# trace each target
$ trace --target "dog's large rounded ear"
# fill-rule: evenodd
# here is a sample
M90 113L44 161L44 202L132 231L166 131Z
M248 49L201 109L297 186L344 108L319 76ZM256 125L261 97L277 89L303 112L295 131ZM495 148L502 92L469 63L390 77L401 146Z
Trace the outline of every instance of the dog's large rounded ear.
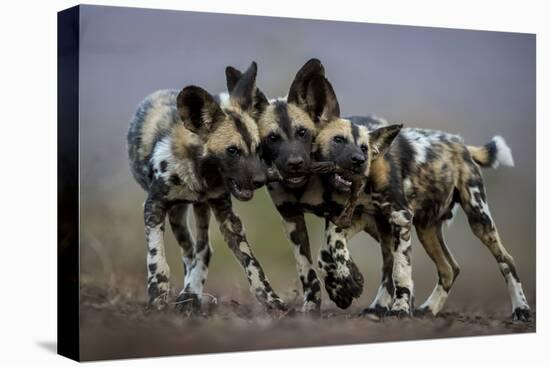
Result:
M391 145L394 140L401 130L403 126L402 124L396 124L377 128L379 129L374 130L369 133L369 145L372 151L371 155L371 159L375 159L383 155L387 152Z
M200 135L205 135L211 131L216 122L223 119L224 113L218 104L210 94L200 87L194 86L187 86L178 94L177 101L177 110L186 128Z
M325 72L320 60L313 58L306 62L300 69L297 73L291 85L288 93L287 102L292 103L298 106L303 107L306 102L306 98L308 85L311 80L312 76L319 75L324 76Z
M236 104L244 111L248 112L256 120L266 107L268 105L268 101L264 94L256 87L257 66L256 62L253 62L243 75L237 69L230 67L226 67L226 76L228 89L232 103Z
M328 80L323 76L318 74L313 76L308 84L306 96L306 102L304 108L314 122L320 126L327 122L340 117L340 110L338 101L332 86Z
M242 72L235 68L231 66L227 66L225 70L226 78L227 89L230 94L234 90L235 86L241 77L242 76Z

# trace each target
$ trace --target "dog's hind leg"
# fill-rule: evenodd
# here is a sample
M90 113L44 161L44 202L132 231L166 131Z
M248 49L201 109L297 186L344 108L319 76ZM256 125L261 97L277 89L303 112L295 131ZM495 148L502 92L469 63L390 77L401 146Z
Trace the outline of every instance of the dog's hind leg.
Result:
M517 273L514 260L502 244L500 237L495 224L488 207L486 195L479 168L473 164L471 164L466 178L460 188L460 194L461 204L466 213L472 231L491 252L498 264L501 272L505 279L511 300L513 312L512 316L514 320L527 320L530 316L530 309L523 291L521 283Z
M168 212L169 222L177 242L180 247L182 260L184 267L184 272L186 276L189 272L194 258L194 242L188 227L188 204L177 204L172 206L171 206Z
M433 315L437 315L444 305L446 301L451 288L459 272L459 267L456 261L448 249L444 241L442 230L442 223L440 222L434 224L425 226L417 224L416 228L419 239L427 253L435 264L437 269L439 279L430 296L418 309L421 313L430 313Z
M200 310L202 295L203 285L206 280L211 253L211 249L208 239L208 227L210 215L210 209L206 203L195 203L194 208L197 233L196 240L194 242L188 229L187 212L188 204L179 204L172 207L169 212L169 217L172 229L181 249L185 272L184 285L176 301L176 306L180 311L184 311L190 313Z
M391 237L387 238L383 241L381 237L381 233L391 233L389 229L383 230L379 230L378 225L375 220L373 223L368 222L365 230L372 237L379 242L382 258L382 275L380 284L375 297L371 304L367 308L362 311L362 315L373 314L377 316L384 316L389 312L393 302L394 292L393 278L392 274L393 268L393 257L391 249Z

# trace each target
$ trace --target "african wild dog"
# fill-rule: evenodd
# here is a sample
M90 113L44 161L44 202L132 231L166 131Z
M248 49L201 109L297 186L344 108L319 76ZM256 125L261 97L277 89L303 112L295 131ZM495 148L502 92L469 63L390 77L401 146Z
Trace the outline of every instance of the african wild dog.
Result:
M467 146L459 136L432 130L403 128L386 154L378 159L370 156L365 193L360 201L356 212L369 214L359 221L365 223L365 230L381 242L383 261L383 277L376 298L364 313L410 312L413 289L410 261L410 232L413 225L424 248L436 265L439 280L429 298L419 307L418 312L436 315L442 308L459 273L459 266L444 242L442 224L452 218L455 205L459 204L466 213L472 231L488 248L496 259L507 284L512 304L514 320L527 320L531 313L519 279L513 259L503 246L494 221L489 210L480 168L485 167L497 168L500 164L513 166L513 159L510 149L499 135L482 147ZM317 136L322 159L330 159L336 149L334 142L337 136L342 136L346 145L359 145L358 140L352 139L350 134L343 136L340 129L331 132L328 127ZM348 123L351 129L357 129L360 135L367 136L369 130L379 129L387 124L384 120L371 117L351 117ZM333 200L340 202L345 201L335 185Z
M148 252L147 256L149 305L160 309L165 307L169 290L169 269L166 261L163 239L165 218L167 214L175 236L181 248L185 272L184 287L176 301L178 308L187 312L197 311L200 307L202 292L212 251L208 237L210 210L214 212L222 233L230 248L245 270L252 291L260 302L269 308L282 309L287 307L272 289L258 261L254 256L247 241L242 223L232 209L231 194L240 200L246 201L252 198L254 190L265 184L265 168L258 157L259 133L257 125L249 114L261 108L255 101L256 62L250 66L233 88L223 109L210 94L197 86L189 86L180 91L164 90L153 93L141 103L130 124L127 138L131 170L136 180L148 194L144 207L144 218ZM196 240L192 239L187 222L187 208L192 203L196 220Z
M304 212L313 212L320 216L326 216L329 208L319 208L308 205L310 196L315 196L311 184L312 175L307 174L312 162L312 150L317 132L321 127L339 117L339 106L331 86L324 77L324 67L318 59L311 59L298 71L290 87L287 98L275 100L258 115L261 141L262 158L268 166L275 166L283 180L279 182L268 183L268 191L281 216L288 236L293 245L295 259L304 294L303 311L320 312L321 290L320 283L313 265L308 235L304 217ZM332 261L335 267L326 267L324 283L330 297L339 307L346 308L351 304L352 299L360 296L362 292L363 278L346 250L338 243L330 245L339 247L330 253L336 257ZM232 67L226 69L228 90L241 73ZM320 180L314 179L314 185L320 185ZM339 214L336 207L331 213Z
M304 310L319 310L320 292L319 282L312 266L307 231L303 217L305 210L326 218L326 243L321 249L318 264L325 277L325 286L331 298L341 307L348 307L362 283L362 277L350 258L346 243L355 233L364 230L381 243L383 258L383 279L375 300L365 313L411 314L413 287L410 264L410 228L414 224L424 247L436 264L440 279L432 294L419 310L438 314L460 269L443 241L441 222L451 218L454 205L460 204L466 212L473 231L493 253L506 280L512 301L514 319L527 319L530 312L512 258L503 247L488 209L480 169L484 167L513 164L511 152L502 138L496 137L484 147L465 146L460 137L442 132L418 129L405 129L400 133L401 125L388 125L380 119L359 117L340 120L338 102L330 84L324 77L324 70L319 61L314 59L307 62L297 75L287 101L277 100L261 115L259 124L263 155L282 172L286 180L280 183L268 184L269 191L282 216L291 241L295 244L295 255L304 290ZM349 199L351 180L341 174L319 175L292 174L286 161L297 151L303 154L303 146L313 151L314 160L330 160L352 171L363 172L369 178L356 210L352 228L338 228L333 223ZM302 124L311 127L306 116L294 111L295 106L306 111L318 132L313 145L308 140L300 142L298 132ZM347 281L334 283L336 276ZM305 154L303 159L307 166L310 158Z

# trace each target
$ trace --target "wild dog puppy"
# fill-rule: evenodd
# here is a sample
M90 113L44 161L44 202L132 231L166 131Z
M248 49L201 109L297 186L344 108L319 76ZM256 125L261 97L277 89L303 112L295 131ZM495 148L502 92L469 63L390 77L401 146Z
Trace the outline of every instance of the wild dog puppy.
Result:
M330 84L324 77L324 70L318 60L311 60L298 72L286 104L283 100L274 101L260 118L260 133L267 160L278 168L286 179L280 183L268 185L269 191L282 216L291 241L295 244L295 255L304 290L304 310L317 310L320 303L320 291L317 277L313 269L303 214L307 211L326 218L326 244L321 249L318 264L325 277L325 286L331 298L341 307L347 307L353 299L353 290L333 281L335 277L353 273L350 283L362 284L363 279L352 261L347 268L342 266L350 256L345 242L359 231L364 230L381 243L383 258L383 280L375 299L365 313L411 314L413 287L410 263L410 231L413 224L424 247L438 268L439 280L432 294L419 310L435 314L441 310L460 268L443 241L442 222L451 218L454 206L459 203L466 212L473 231L493 253L506 280L512 301L514 319L528 319L529 309L512 258L503 247L488 208L480 170L483 167L513 164L512 154L502 138L497 137L483 147L466 146L460 137L442 132L418 129L401 129L401 125L388 125L384 120L370 117L353 117L348 120L337 118L339 111L338 102ZM355 174L363 174L368 180L363 193L358 197L351 227L346 229L340 228L334 224L342 210L349 203L352 180L343 174L309 175L287 173L288 145L299 142L288 127L299 121L308 121L302 116L292 116L286 111L293 104L307 112L319 132L311 149L315 161L331 161ZM303 159L309 165L309 156ZM297 177L296 183L288 180Z
M212 250L209 242L208 233L210 214L212 210L228 245L244 269L252 291L258 300L268 308L285 309L285 305L273 290L249 245L240 219L232 210L231 195L241 201L251 200L254 190L264 185L266 179L265 172L258 155L260 141L258 126L249 114L262 107L255 102L254 93L257 67L255 62L250 67L235 85L223 108L204 90L195 86L186 87L180 92L169 90L161 90L150 95L141 103L130 124L127 139L131 170L136 180L148 194L144 206L144 218L147 243L148 292L150 306L160 309L165 307L169 291L169 270L166 260L163 240L165 219L168 215L172 230L180 246L185 270L184 286L176 301L178 308L187 312L197 311L200 307L203 287L206 280ZM192 204L196 220L196 240L192 238L187 225L187 209Z
M444 242L442 223L452 217L455 205L460 205L466 213L472 231L491 252L495 258L506 281L512 303L514 320L528 320L530 312L512 256L504 248L489 209L481 172L482 167L497 167L501 164L514 165L511 151L502 138L497 136L483 147L467 146L459 136L438 131L409 128L403 128L386 153L380 150L371 138L388 124L377 118L353 117L346 121L347 128L340 126L335 128L329 125L319 132L317 140L319 159L341 160L348 161L352 159L353 147L361 147L367 160L363 163L367 179L365 193L359 199L354 215L367 214L353 225L360 228L364 222L364 229L381 243L383 258L383 278L377 296L365 313L388 313L409 314L412 310L413 281L411 275L411 227L415 227L422 245L436 265L439 277L438 283L429 297L419 308L419 312L436 314L440 311L459 272L459 266ZM340 195L348 190L350 183L333 174L328 180L332 185L330 200L339 203L345 202L347 195ZM330 224L327 233L327 242L335 241L332 237L353 235ZM320 259L322 264L324 255L321 251Z
M287 99L276 99L258 115L262 152L262 157L268 166L275 167L281 176L280 182L269 183L267 187L270 195L280 214L289 239L292 243L298 273L302 284L304 295L303 311L320 312L321 290L320 283L312 262L309 240L304 217L304 212L312 212L320 216L332 218L340 213L342 207L323 205L323 183L319 178L309 172L312 167L312 150L317 132L321 127L339 119L339 106L331 86L324 76L324 68L319 60L311 59L298 71L290 87ZM332 265L324 270L325 287L331 299L340 307L345 308L362 293L363 278L342 242L335 242L328 245L334 249L326 254ZM226 70L228 89L231 90L235 80L240 74L238 70L228 66Z

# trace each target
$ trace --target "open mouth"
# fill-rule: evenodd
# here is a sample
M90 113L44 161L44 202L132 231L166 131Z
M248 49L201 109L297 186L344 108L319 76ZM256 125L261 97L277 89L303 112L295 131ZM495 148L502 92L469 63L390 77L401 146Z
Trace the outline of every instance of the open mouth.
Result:
M351 181L343 177L340 174L336 173L333 176L333 182L336 187L343 191L347 191L351 189L352 183Z
M243 189L236 180L232 179L229 180L229 185L232 193L234 197L241 201L246 201L250 200L253 196L253 191L248 189Z
M285 181L292 184L299 184L304 182L306 178L305 176L298 176L300 177L285 178Z
M307 181L306 178L308 178L304 175L305 176L285 177L283 179L284 185L290 188L296 188L302 186Z

